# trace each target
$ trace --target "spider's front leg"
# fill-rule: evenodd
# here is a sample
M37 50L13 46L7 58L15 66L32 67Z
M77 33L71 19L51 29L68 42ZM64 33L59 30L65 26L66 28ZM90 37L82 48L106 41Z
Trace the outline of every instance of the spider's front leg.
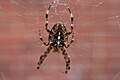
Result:
M70 58L67 53L65 49L65 48L60 49L62 50L62 55L63 53L66 64L66 68L65 72L67 75L68 70L70 70Z
M66 33L69 35L73 33L73 22L74 18L72 13L69 7L67 6L66 6L70 14L71 19L70 17L71 21L70 19L71 22L71 31Z
M52 4L50 4L46 12L45 17L46 18L45 25L46 30L49 34L50 30L48 28L48 19L49 11L54 2L53 0Z
M70 14L71 20L71 31L66 33L66 36L70 36L68 35L72 34L72 38L71 41L65 46L67 49L74 40L74 36L73 27L73 22L74 18L72 13L69 7L67 6L66 6Z
M51 44L41 56L40 56L37 69L39 69L44 60L50 52L52 48Z

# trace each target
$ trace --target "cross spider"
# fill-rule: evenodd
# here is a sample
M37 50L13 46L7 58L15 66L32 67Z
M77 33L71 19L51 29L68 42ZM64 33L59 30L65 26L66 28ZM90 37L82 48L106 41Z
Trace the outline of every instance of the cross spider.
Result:
M65 7L68 9L68 10L70 14L71 18L71 31L69 32L67 32L67 30L64 24L60 22L58 22L53 26L51 30L48 29L48 17L49 11L54 2L51 2L53 3L49 5L49 7L46 12L46 17L45 15L46 19L45 26L46 30L49 34L48 41L48 43L45 42L41 36L40 29L39 32L40 39L44 44L44 45L48 46L48 47L45 52L41 55L38 62L38 66L37 69L39 69L44 60L53 48L53 52L59 52L61 51L64 56L64 57L66 64L66 69L65 71L66 75L69 69L70 71L70 58L66 51L66 47L67 49L74 40L73 24L73 15L70 10L68 6ZM72 38L70 42L68 42L68 37L71 33L72 34Z

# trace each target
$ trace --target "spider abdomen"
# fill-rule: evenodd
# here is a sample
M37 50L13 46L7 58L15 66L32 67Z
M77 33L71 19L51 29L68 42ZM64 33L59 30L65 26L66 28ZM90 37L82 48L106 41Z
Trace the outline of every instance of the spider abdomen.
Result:
M64 36L62 32L58 32L54 35L54 39L59 40L64 40Z
M50 43L52 46L57 47L61 47L65 45L64 42L64 36L62 32L61 31L57 31L54 35L50 35L49 38L51 40Z

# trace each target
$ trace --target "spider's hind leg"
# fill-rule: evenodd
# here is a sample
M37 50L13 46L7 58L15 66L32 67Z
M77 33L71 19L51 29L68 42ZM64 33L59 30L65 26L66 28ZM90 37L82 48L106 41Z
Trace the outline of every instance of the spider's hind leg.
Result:
M40 57L38 62L38 66L37 69L39 69L44 60L50 52L52 48L50 45L46 50Z
M70 59L65 49L64 48L60 49L62 50L62 55L63 53L66 64L66 69L65 71L66 75L69 69L70 71Z

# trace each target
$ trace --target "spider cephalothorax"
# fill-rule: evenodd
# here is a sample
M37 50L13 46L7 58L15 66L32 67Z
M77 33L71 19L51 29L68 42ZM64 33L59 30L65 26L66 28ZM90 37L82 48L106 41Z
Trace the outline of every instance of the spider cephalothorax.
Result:
M69 7L66 6L70 14L71 18L71 31L69 32L67 32L67 30L65 26L62 22L58 22L53 26L51 30L48 29L48 17L49 11L52 5L54 2L52 2L52 4L51 4L46 12L46 20L45 24L46 30L49 34L48 39L48 44L47 42L46 44L41 36L40 29L39 31L40 39L44 44L44 45L48 46L47 50L41 55L39 60L37 69L39 69L40 65L42 64L44 60L53 48L54 53L55 52L59 52L61 51L64 56L64 57L66 64L66 69L65 73L69 72L67 71L70 70L70 59L66 51L66 47L67 49L73 41L74 39L73 24L73 15L70 10ZM69 43L68 40L68 36L71 35L72 33L72 39Z

